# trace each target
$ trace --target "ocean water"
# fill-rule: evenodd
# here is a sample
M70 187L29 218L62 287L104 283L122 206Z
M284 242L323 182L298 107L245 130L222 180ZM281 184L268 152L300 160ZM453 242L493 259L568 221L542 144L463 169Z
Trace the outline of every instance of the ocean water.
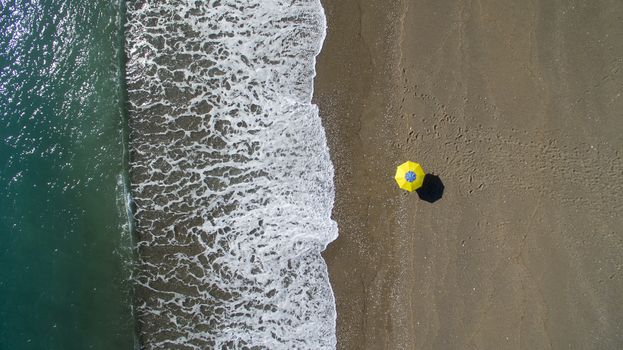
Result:
M133 349L135 340L130 277L132 257L132 242L126 206L127 171L124 167L124 147L123 28L124 12L123 3L114 1L0 0L0 349L66 350L71 349Z
M130 183L134 202L138 255L136 270L136 313L140 343L146 349L335 349L335 304L321 252L337 235L337 225L330 219L334 196L333 170L317 107L311 103L315 60L325 36L325 17L319 0L168 0L127 1L126 42L130 140Z

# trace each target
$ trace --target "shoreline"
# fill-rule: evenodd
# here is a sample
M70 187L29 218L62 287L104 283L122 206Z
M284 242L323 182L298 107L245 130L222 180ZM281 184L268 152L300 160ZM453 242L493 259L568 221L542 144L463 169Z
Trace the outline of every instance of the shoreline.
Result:
M623 344L623 278L622 185L623 163L621 159L623 121L618 113L623 107L621 62L623 29L614 25L623 12L623 5L608 0L581 6L559 6L543 1L525 5L474 4L457 1L434 2L407 0L391 5L378 1L322 0L329 28L317 62L314 102L319 106L335 170L336 196L333 215L339 226L339 237L324 252L336 301L338 349L422 349L617 348ZM408 159L420 162L426 171L438 175L446 186L442 200L431 204L396 189L392 176L395 166Z
M378 348L379 343L370 343L362 333L364 328L351 320L371 324L367 331L379 338L384 327L382 320L376 320L377 312L370 312L365 289L372 288L377 295L385 294L388 289L382 285L395 279L389 268L399 263L394 259L385 265L380 261L385 257L374 250L383 245L382 236L367 237L361 234L369 231L361 224L370 219L366 211L372 207L375 223L379 221L383 207L388 215L394 212L398 193L388 186L374 186L374 180L386 178L393 181L393 175L385 177L386 169L394 169L394 163L399 160L391 151L392 144L377 141L379 137L393 138L395 132L389 119L374 117L394 114L388 107L391 79L387 79L387 74L396 74L393 66L398 62L399 54L396 43L390 41L376 42L376 32L382 32L387 37L395 37L398 28L389 25L391 18L400 13L398 5L391 10L380 1L370 2L367 9L355 1L323 2L328 23L328 34L318 59L314 101L319 106L335 170L336 199L334 205L334 218L339 224L339 235L337 240L331 243L323 255L327 262L336 300L338 323L337 331L338 347L351 349ZM381 313L391 307L387 300L375 299L380 303L373 307ZM377 279L374 275L375 266L386 266L386 274ZM351 15L366 16L367 27L359 27L358 18ZM385 52L393 52L393 62L386 60ZM384 11L370 11L375 5L384 7ZM385 231L388 240L392 240L390 229ZM353 189L368 189L372 190L349 192ZM373 63L379 61L384 64L380 67ZM335 283L337 278L342 283Z

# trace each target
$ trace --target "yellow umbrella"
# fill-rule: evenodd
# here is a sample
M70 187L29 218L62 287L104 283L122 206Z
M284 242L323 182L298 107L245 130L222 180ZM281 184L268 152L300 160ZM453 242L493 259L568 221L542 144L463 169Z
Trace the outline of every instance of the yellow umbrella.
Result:
M410 161L408 161L398 166L396 172L395 179L401 189L411 192L421 187L425 176L425 173L420 164Z

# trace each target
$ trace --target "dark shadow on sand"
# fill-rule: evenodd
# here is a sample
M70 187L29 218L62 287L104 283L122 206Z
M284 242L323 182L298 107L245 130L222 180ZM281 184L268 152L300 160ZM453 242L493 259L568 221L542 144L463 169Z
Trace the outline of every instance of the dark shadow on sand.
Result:
M430 203L433 203L437 201L442 198L444 190L444 184L438 176L431 174L426 174L424 178L423 185L418 189L416 191L420 199Z

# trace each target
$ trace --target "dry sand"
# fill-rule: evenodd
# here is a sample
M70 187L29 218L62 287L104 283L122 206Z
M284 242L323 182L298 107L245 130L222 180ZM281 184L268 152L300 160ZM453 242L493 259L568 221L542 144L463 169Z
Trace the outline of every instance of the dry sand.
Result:
M338 314L338 349L623 349L623 9L622 1L494 0L484 1L418 0L323 0L330 29L318 62L315 100L320 106L336 170L336 200L334 214L341 234L325 253L336 298ZM420 162L428 172L438 174L446 188L442 199L432 204L397 189L392 177L396 166L408 159Z

